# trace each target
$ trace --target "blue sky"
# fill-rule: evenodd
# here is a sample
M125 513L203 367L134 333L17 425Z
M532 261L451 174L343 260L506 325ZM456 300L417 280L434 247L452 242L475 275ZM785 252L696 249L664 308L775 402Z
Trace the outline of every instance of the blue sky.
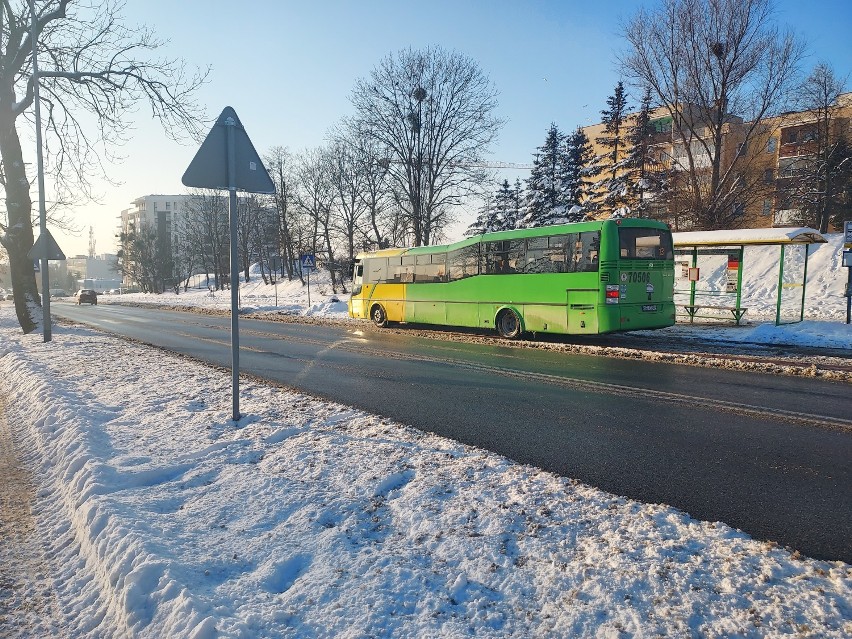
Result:
M226 106L234 107L259 153L279 144L296 152L322 144L328 129L351 110L348 98L356 79L366 77L383 57L402 48L435 45L464 53L478 63L499 90L499 116L507 120L490 159L527 164L553 121L564 131L599 121L599 113L620 77L613 54L624 45L618 34L620 21L632 15L641 6L651 6L650 0L544 1L432 0L428 3L378 0L336 0L257 2L147 0L128 2L123 13L128 24L147 24L170 43L164 52L198 66L212 65L212 76L199 97L212 119ZM140 108L133 138L123 150L126 160L110 174L123 185L101 187L102 203L78 207L71 215L84 230L75 237L55 230L60 245L68 255L86 253L89 225L94 228L98 252L113 252L119 213L136 197L151 193L184 193L180 178L198 147L174 144L160 132L147 111ZM811 55L804 64L807 70L821 59L829 61L841 77L852 73L852 3L847 0L782 0L776 4L779 23L788 25L808 41Z

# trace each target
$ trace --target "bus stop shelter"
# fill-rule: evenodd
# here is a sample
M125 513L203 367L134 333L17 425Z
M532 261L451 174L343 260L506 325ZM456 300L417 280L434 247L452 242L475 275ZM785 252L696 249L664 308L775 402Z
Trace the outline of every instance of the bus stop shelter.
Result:
M783 228L745 229L673 233L675 259L688 274L689 290L675 290L676 297L688 297L688 302L679 302L677 306L683 310L691 322L696 318L721 319L729 315L739 325L748 309L742 306L742 289L745 246L779 246L779 269L775 321L776 325L803 321L807 274L808 246L815 243L825 243L826 239L816 230L806 227ZM715 282L715 288L698 286L700 279L699 258L708 256L727 256L727 268L723 280Z

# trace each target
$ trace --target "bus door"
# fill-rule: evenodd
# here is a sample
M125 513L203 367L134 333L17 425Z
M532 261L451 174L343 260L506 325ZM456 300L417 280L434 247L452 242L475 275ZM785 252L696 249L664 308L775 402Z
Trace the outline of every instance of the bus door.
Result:
M597 333L598 329L597 304L598 288L576 288L567 290L567 333L572 334Z
M364 306L363 273L364 266L361 260L356 260L353 273L352 293L350 299L350 305L349 312L351 317L360 318L366 317L366 312Z

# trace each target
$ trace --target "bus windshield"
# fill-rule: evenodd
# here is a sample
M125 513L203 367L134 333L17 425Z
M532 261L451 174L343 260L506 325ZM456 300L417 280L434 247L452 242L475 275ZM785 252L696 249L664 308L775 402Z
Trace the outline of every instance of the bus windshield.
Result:
M665 260L673 260L673 249L671 233L665 230L650 228L632 228L620 227L618 231L619 237L620 259Z

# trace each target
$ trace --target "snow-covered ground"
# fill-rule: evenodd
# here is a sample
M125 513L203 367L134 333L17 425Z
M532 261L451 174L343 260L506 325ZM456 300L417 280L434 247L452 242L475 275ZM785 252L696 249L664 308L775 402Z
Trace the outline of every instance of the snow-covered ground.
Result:
M714 522L697 521L671 507L636 502L358 411L250 380L243 383L240 403L245 416L236 426L230 419L230 374L78 326L54 325L53 343L19 333L10 303L0 304L0 397L5 398L6 422L0 416L1 469L14 467L0 487L0 636L7 637L656 637L852 637L852 567L842 562L815 561ZM773 303L746 296L752 326L674 327L670 331L707 331L740 339L823 344L852 349L838 269L820 273L821 245L811 260L806 323L775 328ZM251 283L241 288L243 309L343 317L345 296L334 302L326 284L312 285L310 309L302 287L279 286L277 308L272 287ZM229 293L121 297L165 303L230 307ZM9 442L14 442L17 459L9 459Z

